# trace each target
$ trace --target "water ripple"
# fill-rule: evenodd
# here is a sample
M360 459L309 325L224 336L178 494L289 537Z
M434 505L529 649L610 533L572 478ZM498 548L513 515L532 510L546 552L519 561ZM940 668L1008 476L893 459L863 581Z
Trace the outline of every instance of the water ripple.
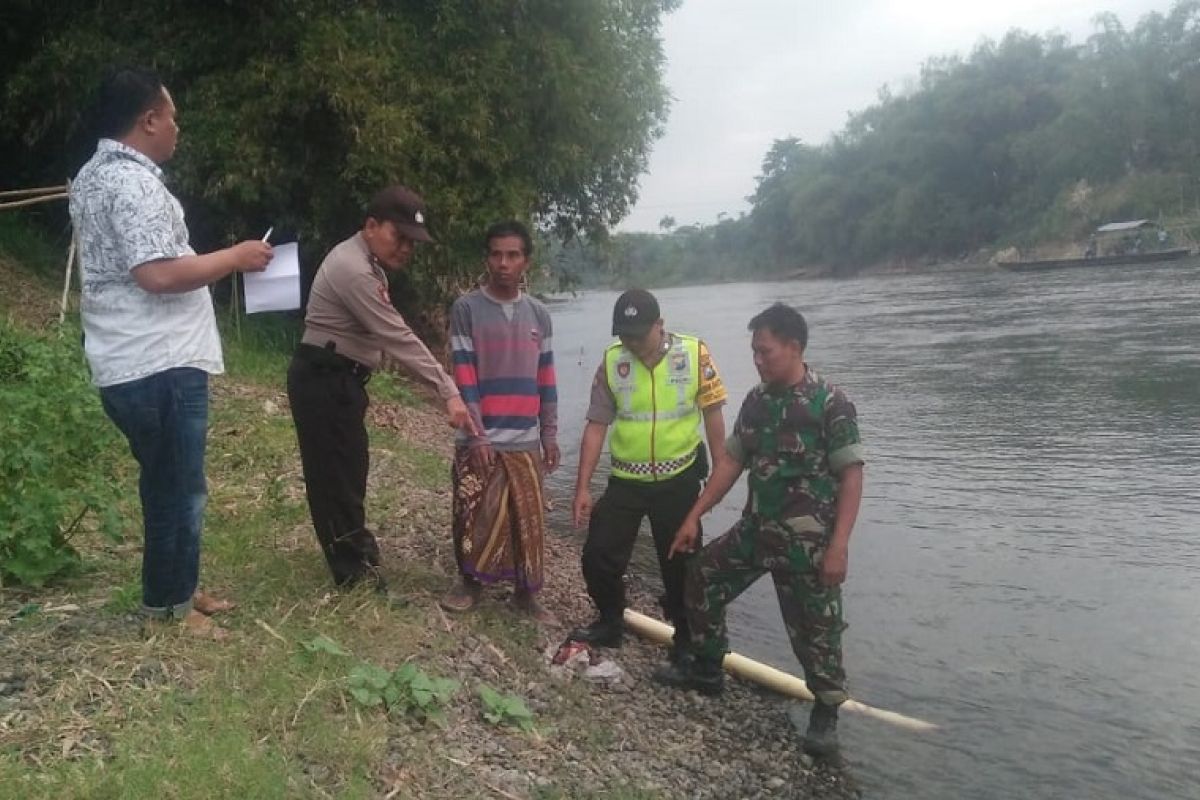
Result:
M846 647L853 692L869 702L944 723L943 732L927 737L901 736L877 722L850 718L843 727L853 768L874 797L956 798L1061 797L1200 798L1200 636L1200 316L1200 286L1194 261L1148 271L1115 269L1030 276L973 273L780 283L669 289L658 294L669 327L700 334L712 349L733 396L726 415L730 424L739 399L755 383L745 322L776 299L797 304L810 319L809 361L844 388L857 403L868 454L865 500L852 545ZM601 353L614 294L599 293L558 308L555 319L561 385L560 416L568 464L573 460L592 370ZM735 647L795 673L796 669L768 580L752 587L729 612ZM718 532L733 521L744 495L739 487L714 513L705 530ZM553 491L570 492L570 477L559 477Z

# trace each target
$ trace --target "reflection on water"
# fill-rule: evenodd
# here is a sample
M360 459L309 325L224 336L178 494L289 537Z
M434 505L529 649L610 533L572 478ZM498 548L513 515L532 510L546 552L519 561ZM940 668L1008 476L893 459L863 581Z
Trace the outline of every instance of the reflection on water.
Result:
M810 321L809 362L844 388L858 406L869 458L864 508L854 535L847 589L847 663L853 693L866 702L939 722L943 732L919 737L847 714L843 742L856 774L873 797L979 798L1044 797L1200 798L1200 400L1200 264L1188 263L1148 268L1119 267L1030 275L978 273L670 289L657 292L668 327L697 334L709 343L732 394L726 422L756 378L749 357L748 318L777 298L798 305ZM588 386L605 345L614 293L596 293L553 307L565 467L552 484L561 508L568 507ZM738 601L729 618L735 648L796 672L768 579ZM729 526L745 498L740 485L707 521L710 534Z

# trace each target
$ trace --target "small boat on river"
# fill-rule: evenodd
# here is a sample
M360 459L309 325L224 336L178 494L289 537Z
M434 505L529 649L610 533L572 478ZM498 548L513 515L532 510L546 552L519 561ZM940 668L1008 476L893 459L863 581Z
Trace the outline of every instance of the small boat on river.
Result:
M1016 260L998 261L998 266L1009 271L1028 272L1078 267L1092 267L1118 265L1143 264L1178 260L1191 255L1190 249L1185 247L1170 248L1170 234L1154 222L1144 219L1109 223L1101 226L1090 236L1086 250L1081 257L1040 260Z
M998 266L1009 271L1022 272L1029 272L1078 267L1093 267L1115 265L1139 264L1180 260L1190 255L1191 251L1187 248L1175 248L1166 250L1142 253L1131 253L1119 255L1086 257L1031 261L998 261Z

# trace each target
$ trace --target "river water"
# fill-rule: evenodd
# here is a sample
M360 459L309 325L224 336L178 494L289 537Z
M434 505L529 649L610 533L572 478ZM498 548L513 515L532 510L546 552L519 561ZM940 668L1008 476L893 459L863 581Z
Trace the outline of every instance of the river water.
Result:
M755 382L746 322L776 299L799 306L810 323L809 364L844 388L858 408L869 459L863 508L853 536L846 594L846 662L853 695L864 702L938 723L940 731L914 735L862 716L843 714L842 739L851 770L871 798L1200 798L1200 264L1187 262L1165 266L1100 268L1024 276L992 271L674 288L657 292L668 328L697 334L708 343L732 395L725 419L731 425L741 398ZM553 307L564 469L552 479L556 529L565 531L588 388L607 342L615 293L590 293ZM798 674L767 577L732 607L729 621L734 649ZM735 519L744 499L744 480L706 520L706 534L720 533Z

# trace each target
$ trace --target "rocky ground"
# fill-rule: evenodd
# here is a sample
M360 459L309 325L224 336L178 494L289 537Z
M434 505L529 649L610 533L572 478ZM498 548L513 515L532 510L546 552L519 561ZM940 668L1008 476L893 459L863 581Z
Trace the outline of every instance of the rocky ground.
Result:
M569 629L592 616L580 573L577 535L551 531L546 541L544 603L562 622L540 629L509 607L506 588L489 588L481 607L463 616L443 614L435 601L453 580L454 566L448 539L448 433L439 415L425 407L377 401L371 412L373 447L369 514L382 540L392 595L384 599L364 589L339 594L329 586L308 524L285 398L277 389L225 379L215 385L210 441L210 493L205 582L242 602L227 620L228 643L199 642L137 618L136 535L119 544L83 540L85 572L44 590L0 588L0 782L19 797L168 796L615 798L842 798L859 796L851 777L831 764L815 764L800 752L800 737L788 720L789 701L732 678L722 698L658 687L649 677L666 651L631 635L620 650L601 653L621 668L619 678L593 680L574 671L551 671L548 660ZM303 652L314 633L329 636L359 659L391 668L410 661L461 684L439 726L351 704L345 690L349 658ZM482 720L477 689L482 683L522 698L535 717L529 732ZM649 615L658 612L650 592L631 578L631 605ZM194 778L185 777L188 752L205 760ZM253 783L265 763L274 771Z
M573 625L588 622L594 614L579 571L579 543L573 533L550 531L546 539L544 604L561 620L558 626L542 628L536 641L543 667L521 674L534 711L551 709L565 682L582 686L586 694L579 710L598 745L585 751L571 744L547 758L544 753L532 758L497 742L463 743L450 754L464 760L479 755L517 796L548 782L543 766L548 760L554 772L565 772L582 777L582 787L639 787L663 797L700 798L812 797L858 797L852 778L831 764L816 764L800 750L800 737L788 719L789 701L733 678L719 699L661 687L652 681L651 672L663 663L665 649L630 634L620 650L598 650L599 655L618 664L622 673L618 680L592 680L580 674L547 670L545 662ZM499 658L487 637L469 634L445 661L465 681L492 678L512 665ZM420 410L392 406L373 411L374 422L401 432L406 438L429 440L441 421ZM400 551L400 558L440 562L448 573L453 563L441 533L417 538L383 532L389 547ZM648 584L630 576L630 605L646 614L659 615ZM425 498L427 514L435 519L445 513L446 499L439 492ZM487 590L488 604L504 604L509 591L498 587ZM376 474L374 480L386 483L387 477Z

